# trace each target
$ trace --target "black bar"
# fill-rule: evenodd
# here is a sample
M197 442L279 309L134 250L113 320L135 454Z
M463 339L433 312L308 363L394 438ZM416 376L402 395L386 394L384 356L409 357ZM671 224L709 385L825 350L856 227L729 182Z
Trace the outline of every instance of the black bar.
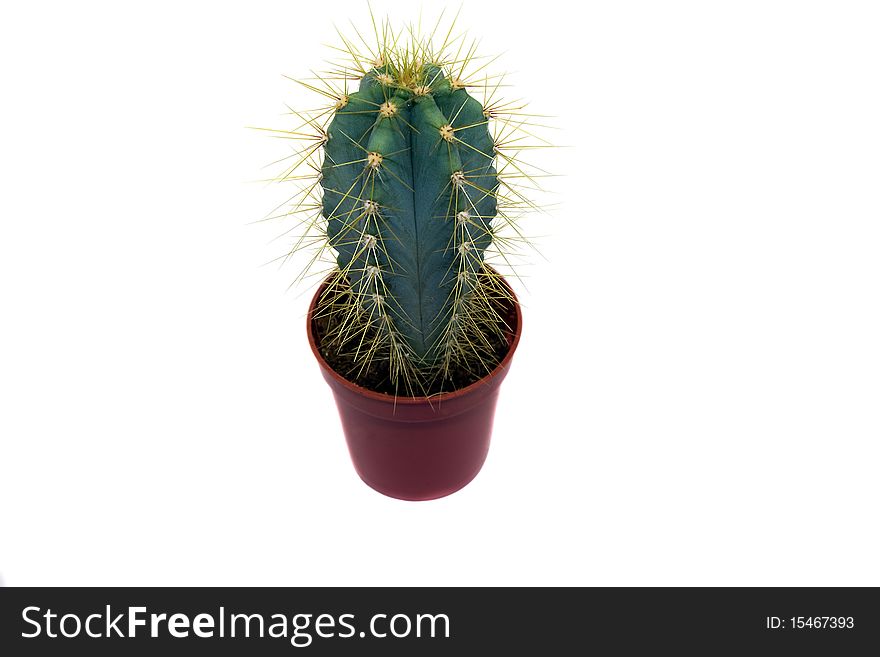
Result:
M153 654L165 656L200 654L275 655L304 653L311 655L446 655L495 654L534 655L605 654L733 654L795 654L850 655L880 648L880 596L874 588L431 588L0 588L0 655L124 655ZM243 637L245 621L240 617L233 621L237 636L229 637L232 614L259 615L248 620L251 637ZM145 607L135 613L135 638L117 636L128 631L129 607ZM175 620L175 633L189 632L186 638L172 637L166 620L174 614L185 614ZM60 636L59 620L66 614L76 615L65 620L64 632L74 634L79 621L79 635L70 639ZM89 629L94 634L111 633L110 639L85 637L85 623L92 614ZM156 638L151 637L153 614L166 616L155 621ZM194 621L200 613L199 630L204 637L195 636ZM283 627L287 637L269 637L271 626L279 636ZM290 643L297 623L296 647ZM111 628L107 628L107 605L110 609ZM221 617L225 638L219 638ZM23 638L38 631L38 637Z

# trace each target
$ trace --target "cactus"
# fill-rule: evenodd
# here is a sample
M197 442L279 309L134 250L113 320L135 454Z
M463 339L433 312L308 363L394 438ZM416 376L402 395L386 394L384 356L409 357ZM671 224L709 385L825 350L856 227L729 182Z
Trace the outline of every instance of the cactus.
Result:
M517 211L533 207L525 195L503 176L506 169L531 181L535 180L504 146L520 151L523 146L508 135L528 122L516 111L520 108L491 101L501 84L485 77L477 83L464 81L464 71L475 61L474 47L464 48L464 37L451 38L451 30L440 47L410 27L405 36L392 31L387 21L375 30L377 45L364 55L344 36L342 50L352 59L317 82L302 83L330 99L331 104L311 116L302 115L303 126L284 134L302 138L302 128L311 127L309 142L281 179L301 180L300 171L306 165L316 177L300 193L290 214L307 213L310 232L316 231L321 248L335 254L336 272L317 309L324 324L323 348L351 365L344 374L357 382L378 366L392 391L411 395L435 393L474 381L495 367L504 353L509 291L486 261L490 251L503 254L512 241L502 236L499 229L512 226ZM501 122L502 130L490 135L491 121ZM484 103L469 92L475 89L484 91ZM341 90L332 85L334 77L344 80ZM349 81L357 80L357 89L349 91ZM309 241L304 235L295 248Z

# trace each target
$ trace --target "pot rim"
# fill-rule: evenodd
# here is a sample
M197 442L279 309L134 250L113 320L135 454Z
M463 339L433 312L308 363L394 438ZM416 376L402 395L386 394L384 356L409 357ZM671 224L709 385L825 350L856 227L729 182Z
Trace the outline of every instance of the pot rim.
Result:
M337 382L353 393L380 402L392 402L397 405L420 405L436 403L465 397L490 382L506 370L520 341L522 325L522 315L520 303L513 289L503 276L499 274L499 278L510 293L513 303L516 322L510 337L508 350L501 362L490 372L468 386L451 391L428 396L403 396L377 392L353 383L334 370L326 361L318 348L312 327L314 310L321 295L325 290L328 283L335 273L331 273L322 281L310 302L306 318L306 326L309 345L313 354L323 370Z

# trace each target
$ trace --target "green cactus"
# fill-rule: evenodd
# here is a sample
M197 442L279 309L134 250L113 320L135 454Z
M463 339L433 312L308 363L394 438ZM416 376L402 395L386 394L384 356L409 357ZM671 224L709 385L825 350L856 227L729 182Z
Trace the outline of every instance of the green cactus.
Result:
M490 135L490 121L516 126L502 104L489 102L500 84L463 82L464 71L474 59L473 47L464 50L462 37L456 55L448 55L457 40L449 36L439 49L410 27L405 40L386 23L376 30L377 46L365 55L343 37L344 50L352 60L315 84L303 84L331 99L332 105L303 121L316 132L294 166L281 178L300 179L298 165L307 164L318 174L316 181L305 188L292 213L311 213L310 228L318 230L322 247L335 253L336 274L317 311L326 322L323 345L355 366L342 373L356 381L378 363L395 393L420 394L439 392L464 383L454 372L468 372L474 381L495 367L503 354L509 291L486 261L489 250L502 252L511 243L499 234L500 226L511 226L517 210L533 206L522 193L503 178L505 168L534 181L513 157L504 153L504 131ZM471 85L488 93L484 104L468 93ZM344 89L335 89L327 78L343 77ZM358 90L348 92L350 79L358 80ZM283 131L299 137L299 131Z

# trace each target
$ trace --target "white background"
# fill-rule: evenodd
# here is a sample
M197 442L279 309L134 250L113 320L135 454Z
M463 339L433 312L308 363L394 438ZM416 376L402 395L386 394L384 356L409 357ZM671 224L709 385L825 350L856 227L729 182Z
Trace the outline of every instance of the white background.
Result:
M531 98L537 111L556 115L558 211L528 222L546 257L525 268L525 335L502 393L491 454L481 475L463 491L440 501L411 504L382 497L361 483L350 465L332 399L307 348L302 324L311 287L286 290L296 271L262 264L284 251L283 225L254 225L286 192L254 181L269 174L262 166L289 153L287 146L245 126L291 127L283 103L308 108L315 100L281 75L304 76L327 57L335 23L369 25L364 2L16 3L5 8L0 26L0 314L0 572L8 585L439 585L540 584L623 585L880 585L878 510L880 445L880 192L880 13L872 2L467 2L459 24L483 38L482 53L506 52L497 67L512 71L510 95ZM378 1L374 8L403 22L417 18L415 3Z

